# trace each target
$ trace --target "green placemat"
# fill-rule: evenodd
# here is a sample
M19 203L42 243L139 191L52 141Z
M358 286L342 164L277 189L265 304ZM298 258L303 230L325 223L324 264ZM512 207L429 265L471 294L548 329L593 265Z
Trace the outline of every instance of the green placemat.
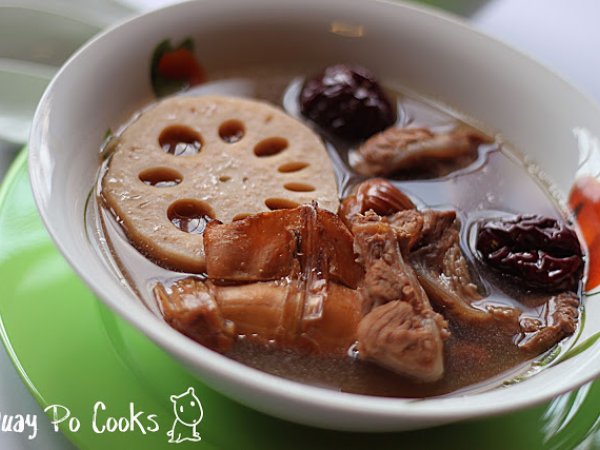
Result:
M42 225L32 199L26 167L26 154L22 153L9 172L0 191L0 319L0 336L25 382L42 407L54 406L58 415L63 418L68 409L71 418L61 423L60 428L76 445L86 449L150 449L174 448L167 435L175 418L170 396L180 394L193 387L203 406L204 417L197 429L202 441L177 444L175 448L267 450L274 449L445 449L530 449L545 448L568 449L580 445L584 448L600 448L598 413L600 409L600 383L592 384L540 407L500 417L412 432L387 434L343 433L301 426L273 418L247 408L221 395L200 382L154 344L106 308L77 277L54 246ZM108 429L120 425L122 431Z

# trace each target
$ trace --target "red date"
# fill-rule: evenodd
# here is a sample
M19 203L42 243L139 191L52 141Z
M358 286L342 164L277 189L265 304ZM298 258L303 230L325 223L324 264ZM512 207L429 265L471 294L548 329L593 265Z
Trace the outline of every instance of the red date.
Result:
M393 109L390 102L372 73L363 67L338 64L326 68L323 72L308 80L304 85L299 98L302 114L310 119L335 136L350 140L367 138L393 124L395 119Z
M548 291L570 290L577 291L582 276L583 266L582 251L576 233L570 228L554 219L535 215L527 215L508 220L491 220L480 225L477 235L476 247L483 261L495 270L516 278L522 286L527 288Z

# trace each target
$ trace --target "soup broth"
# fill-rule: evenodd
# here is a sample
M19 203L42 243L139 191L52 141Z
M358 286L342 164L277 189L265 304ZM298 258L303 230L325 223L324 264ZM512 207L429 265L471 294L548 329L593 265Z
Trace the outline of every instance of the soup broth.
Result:
M530 368L533 356L519 350L512 337L449 319L450 336L444 345L444 376L434 383L416 382L371 363L356 359L353 348L349 348L347 357L334 357L293 352L273 346L259 345L241 337L226 355L234 360L266 372L301 382L350 393L395 397L425 397L442 395L462 390L471 391L492 388ZM538 214L568 222L568 216L546 186L534 176L518 154L496 139L492 144L480 144L478 160L467 167L440 178L412 180L391 178L392 183L411 198L418 208L455 209L461 223L460 244L484 296L473 305L484 309L487 305L519 307L527 317L537 318L546 315L545 297L506 283L475 257L475 224L483 219L523 214ZM96 201L90 203L87 213L89 227L99 243L100 248L122 278L152 312L163 317L152 290L158 282L167 286L192 274L169 270L155 264L132 246L114 214L103 206L100 182L109 160L103 164L99 178ZM213 74L213 80L184 94L210 94L244 96L267 101L282 108L289 114L302 120L297 101L303 78L300 71L263 68ZM421 126L440 131L451 129L464 120L460 115L411 93L388 89L387 94L394 100L398 126ZM321 132L336 172L340 196L344 199L365 177L359 176L349 166L353 148ZM560 342L560 346L569 345L567 339Z

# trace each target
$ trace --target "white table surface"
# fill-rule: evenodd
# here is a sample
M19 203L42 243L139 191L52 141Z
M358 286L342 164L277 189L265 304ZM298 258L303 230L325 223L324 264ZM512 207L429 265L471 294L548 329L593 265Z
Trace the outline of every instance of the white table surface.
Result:
M473 12L470 5L470 21L478 28L531 55L559 74L600 103L600 27L598 23L600 16L600 0L493 0L489 1L481 0L479 8ZM150 9L174 1L170 0L124 0L120 3L113 0L96 1L92 0L77 1L61 0L30 0L14 1L0 0L0 16L5 5L45 8L51 12L70 13L78 18L92 19L100 28L130 14L134 10ZM14 412L37 414L39 419L43 419L43 413L21 380L2 346L0 346L0 414ZM40 449L49 450L73 448L62 435L52 432L49 423L40 422L36 440L28 440L26 436L0 432L0 449ZM17 147L0 143L0 178L15 153ZM460 7L454 6L454 11L461 11ZM448 4L457 3L453 0L448 0ZM478 3L470 0L469 5Z

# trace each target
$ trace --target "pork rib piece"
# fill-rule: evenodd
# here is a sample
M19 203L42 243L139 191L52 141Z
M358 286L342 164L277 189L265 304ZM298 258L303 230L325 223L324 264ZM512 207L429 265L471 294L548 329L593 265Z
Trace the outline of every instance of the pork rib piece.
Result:
M220 352L225 352L231 348L235 340L235 327L232 322L224 318L211 290L212 286L192 277L178 281L168 291L162 283L155 285L154 292L155 296L162 307L165 320L174 328L194 340L207 347Z
M374 308L358 325L358 343L359 357L373 361L382 366L422 382L433 382L442 377L444 369L443 362L443 342L440 329L435 325L435 321L416 314L411 304L401 300L395 300Z
M204 233L204 244L207 262L207 274L210 279L231 282L242 282L276 280L290 275L295 265L299 265L306 276L317 273L327 280L331 279L352 288L356 287L363 274L363 268L356 263L353 251L353 237L338 215L311 205L303 205L296 208L258 214L227 224L222 224L215 221L208 224Z
M230 349L238 336L242 335L255 342L314 353L345 355L356 339L356 330L362 315L361 300L357 291L332 282L323 284L318 292L322 307L318 317L307 317L304 310L306 297L309 293L303 283L292 279L278 281L258 282L235 286L218 286L209 281L203 281L196 278L186 278L175 282L169 291L160 283L155 286L154 293L162 306L165 319L171 326L198 342L218 352L225 352Z
M395 372L409 376L419 381L428 382L434 381L442 377L444 369L443 360L443 341L448 335L446 321L431 308L427 295L419 283L413 269L404 262L395 234L390 225L373 212L368 212L363 216L355 216L352 230L355 237L355 250L366 269L364 280L359 289L363 298L366 314L359 324L358 333L359 358L372 361Z
M227 224L211 222L205 231L205 247L208 282L197 282L198 292L204 297L207 290L212 296L212 302L181 301L168 295L164 287L158 286L154 292L163 305L166 319L176 327L188 324L213 324L217 327L227 322L205 319L194 322L179 320L180 315L206 316L211 317L215 314L234 325L234 335L247 335L262 343L270 343L285 348L303 349L313 352L344 354L355 341L358 322L363 315L362 300L356 288L363 276L363 269L355 260L352 235L338 216L313 205L305 205L292 209L259 214ZM207 336L219 335L225 330L203 330L182 329L181 331L199 341L213 343ZM194 298L194 289L191 285L185 295ZM183 282L178 282L172 291L178 291ZM193 312L184 308L190 304Z
M358 173L368 176L387 176L400 173L409 178L442 176L466 166L477 160L479 143L492 143L492 139L476 130L466 126L462 126L445 133L435 133L425 128L403 128L391 127L367 140L357 151L353 156L353 167Z

